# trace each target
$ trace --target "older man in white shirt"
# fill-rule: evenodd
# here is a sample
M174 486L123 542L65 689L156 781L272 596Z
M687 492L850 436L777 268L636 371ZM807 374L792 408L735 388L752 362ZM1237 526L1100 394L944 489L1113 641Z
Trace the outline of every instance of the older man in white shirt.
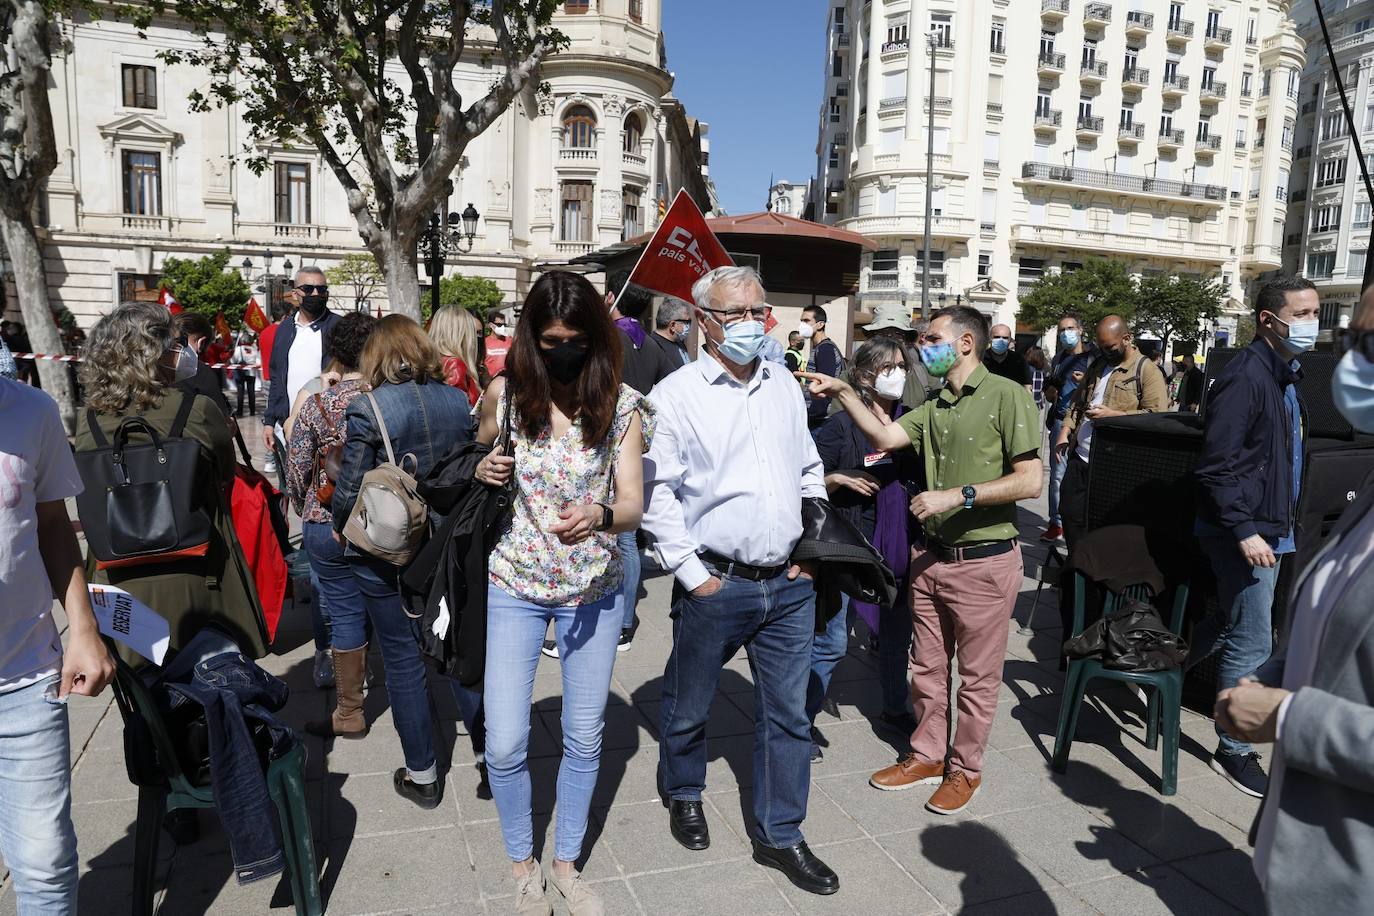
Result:
M802 534L802 497L825 497L822 465L807 429L804 399L797 383L782 365L760 358L765 310L762 279L750 268L725 267L708 272L692 289L705 350L696 362L663 379L650 394L659 421L645 468L647 495L643 526L654 536L661 564L676 576L672 610L674 645L664 677L659 776L670 801L671 832L686 848L698 850L709 846L709 831L700 803L707 773L706 725L722 666L743 646L755 680L756 714L754 859L781 871L798 887L819 895L836 892L839 878L807 848L800 829L806 813L810 770L810 734L805 702L815 615L815 595L810 576L788 559Z

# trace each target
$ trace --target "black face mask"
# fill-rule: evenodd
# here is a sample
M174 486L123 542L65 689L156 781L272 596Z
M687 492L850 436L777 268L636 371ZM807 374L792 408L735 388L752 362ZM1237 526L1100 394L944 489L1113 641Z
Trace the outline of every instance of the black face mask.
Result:
M560 384L567 385L577 379L583 369L588 357L588 349L586 345L566 342L551 348L541 348L541 354L552 378Z
M1103 356L1107 363L1114 366L1119 365L1123 362L1126 356L1126 351L1124 345L1120 350L1110 349L1106 349L1102 350Z
M328 295L317 295L313 294L302 297L301 306L301 310L309 317L313 320L321 316L327 307Z

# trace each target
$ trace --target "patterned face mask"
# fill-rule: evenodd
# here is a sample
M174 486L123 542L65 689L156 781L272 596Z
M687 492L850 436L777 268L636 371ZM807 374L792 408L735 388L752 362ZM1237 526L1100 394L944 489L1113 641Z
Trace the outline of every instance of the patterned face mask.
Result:
M952 342L939 343L920 346L920 358L930 374L937 377L943 377L951 370L958 356Z

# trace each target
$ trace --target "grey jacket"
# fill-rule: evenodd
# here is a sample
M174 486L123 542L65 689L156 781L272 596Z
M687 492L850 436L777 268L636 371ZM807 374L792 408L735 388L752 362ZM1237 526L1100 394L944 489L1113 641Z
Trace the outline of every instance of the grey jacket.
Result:
M1299 687L1286 710L1280 744L1286 763L1265 880L1268 910L1273 914L1325 914L1370 912L1374 904L1374 567L1373 563L1361 570L1331 614L1321 642L1312 686ZM1346 511L1320 554L1301 574L1293 590L1298 595L1319 563L1342 551L1360 548L1345 540L1357 522L1374 508L1374 488L1366 483L1359 498ZM1263 683L1277 684L1281 679L1282 660L1276 660L1258 672Z

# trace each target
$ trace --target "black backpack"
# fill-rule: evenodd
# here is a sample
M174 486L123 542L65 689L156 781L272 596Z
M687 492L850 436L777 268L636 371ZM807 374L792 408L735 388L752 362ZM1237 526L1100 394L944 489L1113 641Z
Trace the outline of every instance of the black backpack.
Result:
M100 429L95 412L88 409L87 420L97 448L74 455L85 490L77 498L78 514L98 569L154 564L205 556L214 530L210 502L219 497L199 440L182 435L196 396L186 392L167 436L161 436L143 416L125 416L109 440Z

